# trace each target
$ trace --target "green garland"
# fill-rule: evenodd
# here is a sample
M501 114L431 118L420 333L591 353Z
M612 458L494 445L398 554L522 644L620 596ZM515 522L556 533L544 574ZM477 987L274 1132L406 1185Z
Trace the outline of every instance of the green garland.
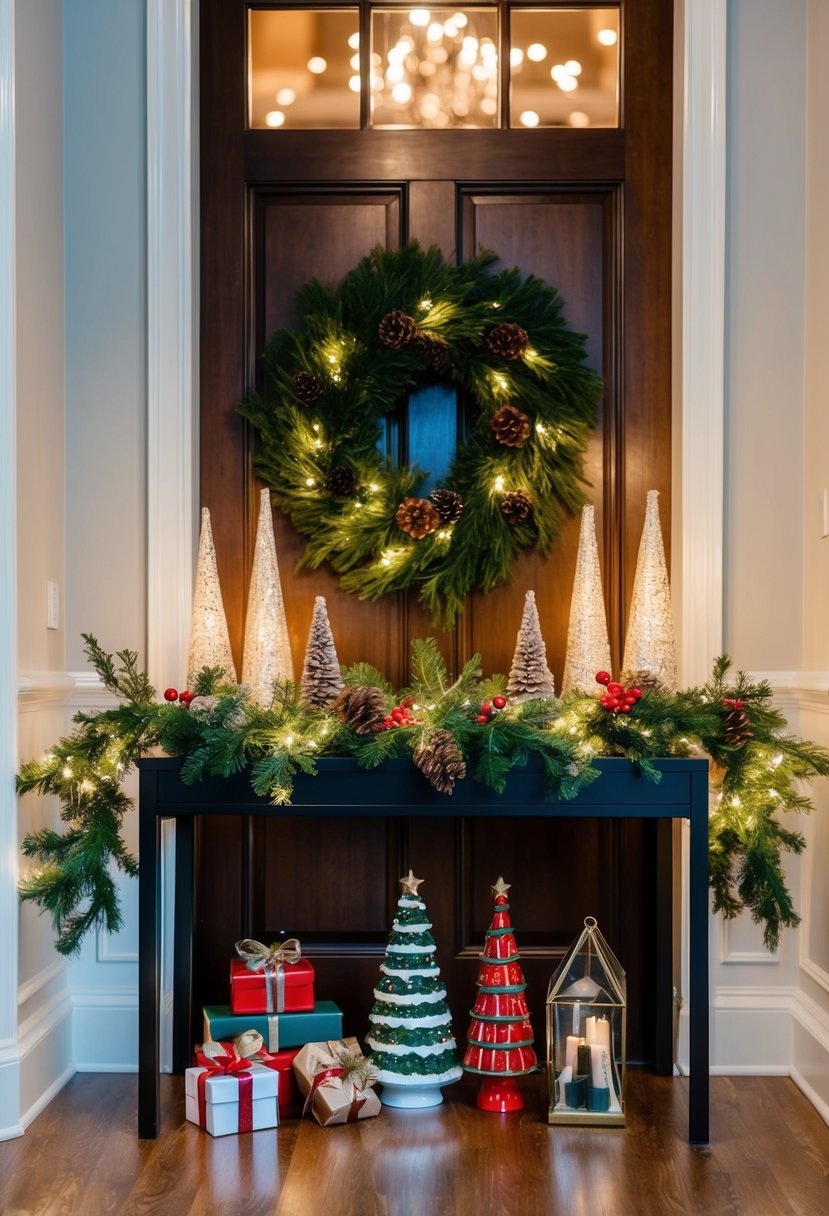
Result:
M268 387L266 400L254 393L238 409L260 433L256 470L277 503L308 541L301 564L315 568L327 560L340 575L343 589L371 599L412 587L435 619L450 628L470 590L488 590L507 580L519 550L535 547L547 553L565 517L578 512L584 501L583 458L602 382L585 365L585 340L565 327L559 293L535 277L523 278L517 269L494 273L495 254L483 253L458 266L446 263L435 247L423 252L414 241L398 252L376 249L347 274L337 290L311 279L298 293L304 328L279 330L265 352ZM443 487L450 497L417 498L427 473L410 465L399 466L379 449L385 419L421 384L437 381L458 389L470 416L468 433L458 448ZM515 433L498 432L498 412L509 405L519 412ZM415 536L402 529L399 511L408 499L416 504Z
M132 804L121 789L122 778L138 759L158 747L183 758L182 779L190 784L208 775L230 775L250 765L253 790L277 804L289 804L295 773L315 774L318 756L353 756L361 768L377 768L386 758L412 756L438 729L451 733L474 779L503 792L508 774L535 755L542 760L550 793L570 800L599 775L591 760L598 756L628 758L648 779L660 780L653 760L703 751L712 759L717 802L710 827L710 876L715 909L732 918L744 908L762 925L767 946L776 947L782 929L800 923L782 870L783 851L802 852L804 837L779 823L780 810L809 811L813 803L795 787L798 781L829 773L829 753L817 745L786 734L784 717L772 707L770 685L753 683L741 672L730 682L728 659L718 659L711 680L703 687L673 694L647 689L629 715L615 715L583 693L507 707L485 725L475 721L481 702L504 692L504 677L482 678L476 655L452 682L432 638L413 642L412 685L396 695L378 671L363 663L344 671L346 684L381 689L389 708L408 697L419 705L417 723L362 736L343 725L332 711L307 706L294 684L277 684L273 705L266 710L251 701L245 688L220 684L219 670L203 669L192 691L206 700L185 706L158 702L132 651L117 652L117 662L85 634L87 653L106 687L122 701L115 709L75 716L76 729L42 758L22 766L17 790L58 796L66 831L43 829L25 836L23 853L40 864L20 882L20 895L51 914L60 953L76 953L87 931L98 925L114 933L122 924L112 865L132 876L138 871L121 838L122 819ZM751 732L735 744L726 727L728 699L742 701Z

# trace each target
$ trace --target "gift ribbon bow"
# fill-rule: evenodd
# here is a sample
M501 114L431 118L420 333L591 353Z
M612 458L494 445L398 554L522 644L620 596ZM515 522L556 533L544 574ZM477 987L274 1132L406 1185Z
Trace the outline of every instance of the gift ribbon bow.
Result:
M351 1090L351 1102L346 1122L350 1123L358 1120L360 1110L366 1101L365 1090L374 1085L376 1078L374 1071L365 1056L361 1054L352 1054L344 1052L337 1057L329 1056L327 1061L321 1060L322 1070L315 1073L301 1113L306 1114L312 1103L314 1095L320 1087L331 1084L340 1087L345 1091L350 1084ZM332 1066L327 1066L329 1060Z
M301 945L298 939L292 938L269 947L254 939L244 939L236 943L236 951L240 958L245 961L247 969L253 971L264 970L266 990L266 1014L282 1013L285 1009L284 992L284 964L295 964L301 960Z
M208 1077L224 1075L236 1077L239 1089L239 1105L238 1128L239 1133L252 1131L253 1117L253 1080L250 1062L233 1049L224 1044L208 1041L196 1052L196 1059L199 1066L206 1070L200 1073L197 1080L199 1127L206 1130L206 1084Z

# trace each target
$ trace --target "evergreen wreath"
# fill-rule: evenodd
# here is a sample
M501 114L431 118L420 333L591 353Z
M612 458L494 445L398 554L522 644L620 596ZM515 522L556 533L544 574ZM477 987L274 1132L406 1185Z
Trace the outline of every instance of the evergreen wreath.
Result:
M85 633L86 652L104 684L120 701L115 708L75 717L76 729L43 757L23 765L16 784L20 794L36 791L59 798L65 831L43 828L24 837L22 852L39 863L21 880L20 895L51 914L59 953L76 954L86 933L98 926L114 933L122 924L112 866L132 876L138 870L121 837L122 819L132 806L120 783L136 761L158 747L183 759L181 778L188 784L210 775L228 776L249 766L253 790L277 804L290 804L295 773L316 774L319 756L353 756L360 768L377 768L388 758L409 757L438 790L448 793L466 774L502 793L508 774L533 755L541 759L551 795L572 799L599 775L591 760L599 756L627 758L647 779L660 780L654 759L700 754L709 755L716 806L710 821L710 876L714 908L728 918L746 908L763 927L766 945L775 949L782 929L799 923L782 864L783 852L803 852L804 836L783 826L779 811L810 811L813 802L798 788L802 780L829 774L829 753L816 744L785 733L786 721L771 703L771 688L740 673L731 680L729 659L717 659L711 680L703 687L669 694L657 687L643 687L634 709L618 714L586 693L574 692L561 701L549 696L513 705L506 700L504 676L483 677L475 655L452 680L432 638L413 641L411 686L395 694L379 671L362 662L342 671L347 693L365 702L358 713L315 706L303 700L297 684L277 683L271 708L256 705L245 686L223 685L221 669L205 668L178 702L158 702L134 651L118 651L117 661ZM363 729L366 712L374 719L406 701L415 712L394 729ZM490 719L479 713L482 700L505 708Z
M257 428L260 440L255 466L275 501L309 542L299 565L316 568L326 560L340 575L343 589L369 599L412 588L438 623L450 628L469 591L486 591L507 580L519 550L536 547L546 554L565 519L584 504L583 458L602 383L585 364L585 338L566 327L557 290L514 269L494 272L495 254L486 251L458 266L446 262L436 247L423 251L415 241L398 251L375 250L347 274L338 289L312 279L297 293L304 327L279 330L265 351L266 397L253 393L237 410ZM379 450L383 422L416 387L437 381L457 388L468 410L468 435L458 444L446 481L426 498L419 494L428 473L411 465L398 466Z

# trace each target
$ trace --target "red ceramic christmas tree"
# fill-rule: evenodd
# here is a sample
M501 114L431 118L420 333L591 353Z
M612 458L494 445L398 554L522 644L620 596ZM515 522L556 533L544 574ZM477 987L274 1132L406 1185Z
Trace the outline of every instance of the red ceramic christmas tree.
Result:
M518 1109L524 1105L514 1077L533 1071L537 1065L537 1057L532 1045L534 1040L524 993L527 985L519 962L520 958L509 918L509 905L506 894L510 886L500 877L491 889L495 898L492 921L486 936L477 978L478 995L472 1009L463 1066L466 1071L483 1075L483 1080L476 1102L480 1109L500 1112Z

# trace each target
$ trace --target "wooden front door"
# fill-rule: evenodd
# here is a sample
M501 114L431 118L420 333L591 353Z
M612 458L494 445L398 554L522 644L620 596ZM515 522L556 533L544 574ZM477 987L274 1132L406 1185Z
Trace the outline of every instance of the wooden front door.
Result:
M210 508L229 624L239 664L258 495L251 467L253 438L233 406L262 381L261 352L276 328L296 322L295 292L311 276L338 281L375 244L394 249L412 237L461 260L483 247L560 289L569 326L587 335L590 364L604 377L604 398L588 458L615 669L619 664L647 490L659 489L666 540L670 506L670 245L672 5L669 0L625 0L621 7L622 126L614 129L370 130L246 130L246 35L249 10L267 7L234 0L202 0L201 292L202 310L201 501ZM411 866L421 877L459 1034L472 999L477 954L491 913L489 886L501 872L512 885L513 920L524 959L537 1038L543 1038L543 999L549 973L587 915L594 915L629 971L631 1055L648 1059L652 1045L651 885L656 843L644 826L569 821L385 822L356 816L347 823L289 818L255 824L229 820L205 828L200 841L199 992L203 1000L222 1000L232 942L240 936L299 935L318 969L318 995L337 1000L346 1011L348 1032L362 1034L397 895L397 878ZM296 670L299 674L315 595L325 594L341 662L373 662L398 687L406 678L410 639L437 632L412 597L364 603L341 592L330 570L291 572L305 545L286 519L275 513L277 545ZM551 669L561 681L578 532L574 518L550 558L522 557L508 586L471 598L456 630L438 639L452 669L478 651L486 671L508 671L526 589L535 589ZM455 403L446 397L412 400L399 418L401 452L435 474L448 465L459 419ZM503 30L508 29L509 5L498 4ZM243 872L256 875L247 892Z

